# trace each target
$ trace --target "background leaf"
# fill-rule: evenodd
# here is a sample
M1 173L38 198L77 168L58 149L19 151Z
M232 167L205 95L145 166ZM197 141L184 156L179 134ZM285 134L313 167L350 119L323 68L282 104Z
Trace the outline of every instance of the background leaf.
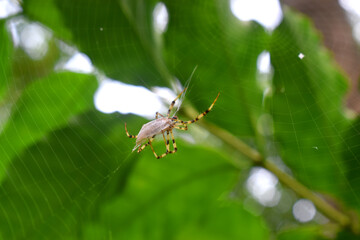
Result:
M237 174L237 170L224 162L226 156L214 150L193 146L187 146L180 140L179 149L183 156L171 155L165 159L155 160L149 149L141 153L142 157L135 169L123 194L105 206L102 210L99 220L88 225L85 230L85 239L95 239L99 230L103 232L110 232L112 237L122 239L234 239L244 237L255 239L264 239L269 234L261 219L254 216L245 210L236 202L230 200L232 186Z
M9 86L10 83L12 78L11 77L11 61L13 49L12 43L6 27L6 21L2 20L0 20L0 43L1 41L0 50L0 100L2 100L4 94Z
M333 63L328 53L320 43L318 34L313 31L310 22L300 15L285 9L284 14L284 20L274 32L271 43L271 62L274 68L273 94L268 100L268 105L274 120L275 134L275 140L281 147L280 153L284 161L292 170L297 179L316 190L323 190L338 194L344 183L341 172L343 171L339 153L339 149L341 141L341 132L347 121L342 112L342 101L346 88L345 80ZM300 52L304 55L303 59L299 58ZM334 183L333 179L338 179Z
M66 40L72 40L72 34L69 29L65 26L63 17L59 11L54 0L45 1L37 0L29 0L24 2L22 6L25 14L30 18L34 20L38 21L44 24L48 27L55 31L62 38Z
M7 166L13 157L20 155L23 149L42 138L49 132L67 124L70 118L93 107L92 99L97 83L93 76L87 75L65 72L61 73L55 73L33 83L26 88L21 96L16 103L10 116L0 136L0 153L2 157L0 172L0 179L4 179Z
M360 153L360 148L359 144L360 138L359 131L360 133L360 118L356 118L349 127L344 133L344 139L342 151L342 155L344 164L345 165L347 182L351 186L352 192L349 191L344 194L348 197L346 199L351 205L355 207L359 210L360 198L360 181L358 171L360 167L359 155Z
M35 7L41 3L36 0L29 0L24 6L26 11L32 19L41 21L46 25L51 27L59 37L72 41L76 44L80 51L86 53L90 58L93 63L109 77L115 79L125 82L132 82L136 84L143 84L143 83L163 85L168 77L164 71L157 71L158 66L163 67L157 51L156 44L153 34L152 10L155 5L156 1L144 1L110 0L105 3L99 0L89 1L83 0L74 2L68 0L62 1L50 0L51 3L47 3L55 16L48 17L44 16L43 7Z
M7 170L7 177L0 187L0 229L5 239L47 239L51 238L64 239L75 236L82 221L90 217L95 213L99 203L107 201L120 192L123 187L127 176L131 171L131 167L137 155L129 155L131 146L123 141L122 135L114 134L113 130L123 129L123 125L115 117L93 112L90 112L78 118L69 126L51 133L48 137L26 149L23 154L16 156Z
M91 1L76 1L55 1L65 23L72 34L74 43L78 46L79 50L87 54L95 65L105 73L108 77L136 84L163 84L164 79L161 78L156 66L158 59L157 53L154 49L154 38L152 35L152 9L155 5L155 1L136 1L136 7L129 1L118 1L112 0L105 3L99 0Z

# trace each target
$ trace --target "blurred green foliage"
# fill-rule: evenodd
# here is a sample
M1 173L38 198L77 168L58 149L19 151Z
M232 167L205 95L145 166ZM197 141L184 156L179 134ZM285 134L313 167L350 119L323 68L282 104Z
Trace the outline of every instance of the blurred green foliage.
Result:
M273 96L269 98L268 105L274 120L275 135L282 147L280 154L295 173L298 179L318 190L337 192L343 187L346 182L342 177L343 167L340 158L340 149L343 147L341 143L343 137L339 134L347 123L342 108L343 99L346 89L346 80L339 72L329 54L320 43L318 34L314 32L308 20L285 11L285 19L273 33L270 46L271 61L274 67L273 90ZM304 55L303 59L298 58L300 53ZM333 178L339 181L332 182Z
M158 161L148 148L140 154L130 153L135 141L126 138L123 124L128 121L129 129L137 130L147 121L137 116L99 113L94 107L93 96L98 86L98 75L67 72L53 66L68 55L60 41L78 49L89 57L98 71L110 78L147 87L158 86L170 86L176 76L184 85L194 68L198 67L186 98L199 112L207 108L217 93L222 92L213 110L205 119L256 149L267 159L281 159L293 176L311 190L320 192L339 208L353 207L356 212L360 205L357 170L358 166L359 121L352 122L345 116L342 104L347 87L345 79L322 44L310 20L284 7L284 21L271 33L255 22L240 22L230 11L229 1L212 0L206 1L164 1L169 15L167 30L161 34L154 31L153 10L158 1L132 0L107 1L27 0L22 4L23 12L0 22L0 239L270 239L346 239L357 239L354 235L345 230L315 220L305 226L297 223L291 216L291 207L271 216L246 191L244 185L252 163L235 150L213 137L204 137L216 143L199 142L192 144L177 138L179 152ZM31 59L21 47L13 45L7 26L18 18L38 22L52 34L47 55L42 61ZM264 80L257 69L258 56L265 51L270 52L273 75ZM155 150L162 151L166 148L159 143ZM235 159L243 162L239 165L233 164ZM265 135L263 128L271 129ZM188 131L193 135L202 132Z

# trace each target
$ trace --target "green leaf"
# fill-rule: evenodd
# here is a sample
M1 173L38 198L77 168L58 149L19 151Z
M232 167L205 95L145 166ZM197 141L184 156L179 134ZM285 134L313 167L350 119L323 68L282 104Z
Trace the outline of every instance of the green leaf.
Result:
M169 1L164 1L169 13L169 24L168 29L164 34L164 48L166 62L173 73L184 83L197 65L196 73L189 86L187 96L200 112L208 108L219 91L221 93L218 102L208 118L222 127L239 136L253 137L256 133L256 121L262 109L262 91L257 82L257 69L256 64L259 54L265 50L269 36L262 27L254 22L243 23L232 14L230 10L229 2L213 0L207 1Z
M93 107L93 95L97 87L97 83L94 76L64 72L62 73L55 73L33 83L28 86L13 107L13 111L10 116L0 135L0 156L1 154L0 182L4 177L11 159L22 154L23 149L41 139L48 133L67 124L70 118L75 115L83 112Z
M136 1L136 5L130 1L121 1L111 0L106 2L99 0L88 1L86 0L75 1L69 0L60 0L55 2L62 15L66 25L72 34L74 42L82 52L88 55L93 63L109 77L115 79L136 84L142 84L145 82L149 84L164 84L163 80L157 69L159 62L159 58L152 33L152 10L156 1ZM57 33L57 28L53 30Z
M40 1L42 0L28 0L23 2L22 7L25 15L26 15L31 19L40 22L44 24L51 29L56 31L57 34L63 39L67 40L71 40L72 38L71 32L69 30L65 25L62 16L57 7L54 0Z
M5 20L0 20L0 74L0 99L1 101L4 95L4 94L9 87L11 79L11 63L13 51L13 45L11 41L9 33L8 33Z
M345 172L349 187L345 193L348 203L360 210L360 180L359 176L360 160L360 144L359 146L360 138L359 134L360 130L360 118L357 118L345 132L343 137L344 141L342 147L342 152L343 162L346 168Z
M260 217L253 216L237 203L229 200L233 184L237 179L237 170L225 163L227 157L214 150L198 147L188 147L182 141L178 141L178 152L159 160L155 159L150 149L145 149L142 153L142 158L136 167L123 194L115 200L104 206L100 215L99 220L89 223L84 230L86 239L95 239L102 235L111 233L113 239L239 239L243 238L252 239L266 239L269 233ZM165 148L160 140L155 146L156 151L160 154Z
M137 155L131 153L131 143L123 139L127 136L123 132L124 125L116 115L106 115L94 112L90 112L78 118L67 127L53 132L45 139L36 143L14 159L7 170L7 176L0 188L0 230L4 239L66 239L75 238L82 226L82 221L87 221L95 215L100 204L107 201L121 192L124 186L127 175L131 173L131 168Z
M275 140L280 148L280 155L293 172L297 179L314 189L329 191L334 194L338 194L344 182L341 173L343 171L339 156L341 139L340 133L347 122L342 112L342 102L346 89L346 82L344 77L337 68L329 54L322 45L317 34L309 20L285 8L283 22L273 33L270 52L271 56L271 62L274 68L274 74L272 95L266 100L274 120L275 134ZM304 55L303 59L299 58L300 52Z
M69 0L49 0L45 4L38 0L28 0L24 5L25 13L29 18L41 22L52 29L58 37L66 40L70 40L74 44L91 59L92 63L105 73L108 77L126 82L131 82L135 84L142 84L146 82L150 84L164 85L164 80L168 81L170 78L164 67L153 31L153 10L157 0L146 1L142 0L137 1L121 0L120 1L112 0L104 2L100 0L95 0L91 1L81 0L76 2Z
M16 51L14 53L14 59L12 63L13 75L12 82L12 86L11 90L13 91L15 96L23 90L26 86L32 82L45 77L50 74L54 72L54 69L59 60L61 52L58 46L58 40L51 38L47 40L47 47L46 54L40 59L33 59L24 49L20 48L16 48ZM12 95L11 98L7 100L10 102L17 100Z
M347 229L346 229L342 231L337 235L337 236L336 240L355 240L359 239L359 234L355 234Z

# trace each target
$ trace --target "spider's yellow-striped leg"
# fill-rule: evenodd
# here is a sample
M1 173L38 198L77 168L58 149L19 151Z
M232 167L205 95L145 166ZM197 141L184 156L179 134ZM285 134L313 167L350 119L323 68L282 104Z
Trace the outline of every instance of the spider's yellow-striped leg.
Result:
M151 143L153 141L149 141L150 146L156 158L159 159L164 157L169 154L175 153L177 150L177 149L174 136L171 130L169 131L167 132L168 135L168 132L170 132L171 133L172 141L174 149L175 150L169 151L167 150L166 153L162 154L163 155L158 156L154 150L154 149ZM167 144L167 149L170 147L168 145L170 144Z
M125 122L125 127L126 133L129 138L137 138L137 135L130 135L128 132L126 123Z
M147 143L143 145L138 148L137 153L140 153L146 146L150 145L150 144L154 139L154 137L150 138L150 139Z
M156 118L157 120L159 118L159 114L161 117L165 117L163 115L158 112L156 112L155 120Z
M171 153L175 153L177 150L177 146L176 145L174 136L172 130L170 130L171 135L172 139L173 146L174 150L172 151L171 152Z
M220 94L219 92L217 96L211 105L207 110L196 117L195 119L187 121L180 121L181 123L185 125L193 123L198 121L199 120L211 111L211 110L215 104Z
M172 102L168 110L167 117L171 116L170 115L170 113L174 106L176 101L183 93L187 88L184 88L184 89Z
M174 129L175 128L180 130L184 130L184 131L188 130L188 128L186 124L184 124L180 123L179 125L175 125Z
M155 157L158 159L160 158L156 153L151 143L151 141L149 141L149 144Z
M166 131L167 135L167 140L165 139L165 135L163 131L163 136L166 147L166 151L169 152L170 151L169 140L169 131Z

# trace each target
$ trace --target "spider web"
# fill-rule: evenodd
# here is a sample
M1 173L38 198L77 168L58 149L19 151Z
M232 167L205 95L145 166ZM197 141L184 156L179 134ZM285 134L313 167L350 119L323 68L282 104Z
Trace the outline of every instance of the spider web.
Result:
M124 238L169 239L180 234L186 239L214 236L218 239L241 236L253 239L266 239L272 230L296 223L291 214L293 204L299 199L290 190L282 187L274 180L270 187L277 190L277 204L268 204L264 201L256 201L259 192L243 191L251 183L251 163L205 131L190 128L190 134L196 135L196 145L176 138L179 152L157 162L148 148L139 155L130 152L135 142L125 136L124 123L128 123L129 134L135 134L147 120L134 115L104 114L94 110L93 96L97 86L97 80L104 76L149 88L156 86L169 86L175 77L192 91L187 92L186 97L200 113L206 109L220 90L221 94L212 112L206 117L206 121L212 122L261 152L309 188L345 205L357 209L360 204L357 180L359 127L348 116L344 104L346 91L346 79L336 65L309 21L296 13L285 8L283 23L270 33L257 23L241 22L232 15L228 1L205 1L198 3L179 4L173 1L163 1L169 15L169 22L164 33L153 33L150 22L157 1L137 1L138 6L130 1L113 1L105 3L101 1L49 1L45 3L33 0L24 3L23 12L1 24L12 31L18 31L19 39L13 38L0 47L1 87L1 118L0 147L1 151L0 234L7 239L69 238L74 239ZM63 72L65 62L79 50L89 56L95 68L95 75L80 73ZM268 52L271 59L272 71L265 73L259 71L257 64L264 52ZM28 26L36 26L43 31L46 41L36 48L37 39L33 40ZM322 223L327 220L319 213L311 220L315 223ZM241 167L231 167L234 159L240 159ZM158 142L155 151L162 151L166 148ZM230 198L240 202L241 206L227 202ZM3 30L0 39L5 39L8 31ZM183 105L179 105L174 113L181 113ZM265 190L260 198L270 198ZM13 59L11 65L2 59ZM196 68L196 81L191 81ZM35 46L26 47L32 40ZM223 227L220 221L230 223ZM137 101L147 101L139 96Z

